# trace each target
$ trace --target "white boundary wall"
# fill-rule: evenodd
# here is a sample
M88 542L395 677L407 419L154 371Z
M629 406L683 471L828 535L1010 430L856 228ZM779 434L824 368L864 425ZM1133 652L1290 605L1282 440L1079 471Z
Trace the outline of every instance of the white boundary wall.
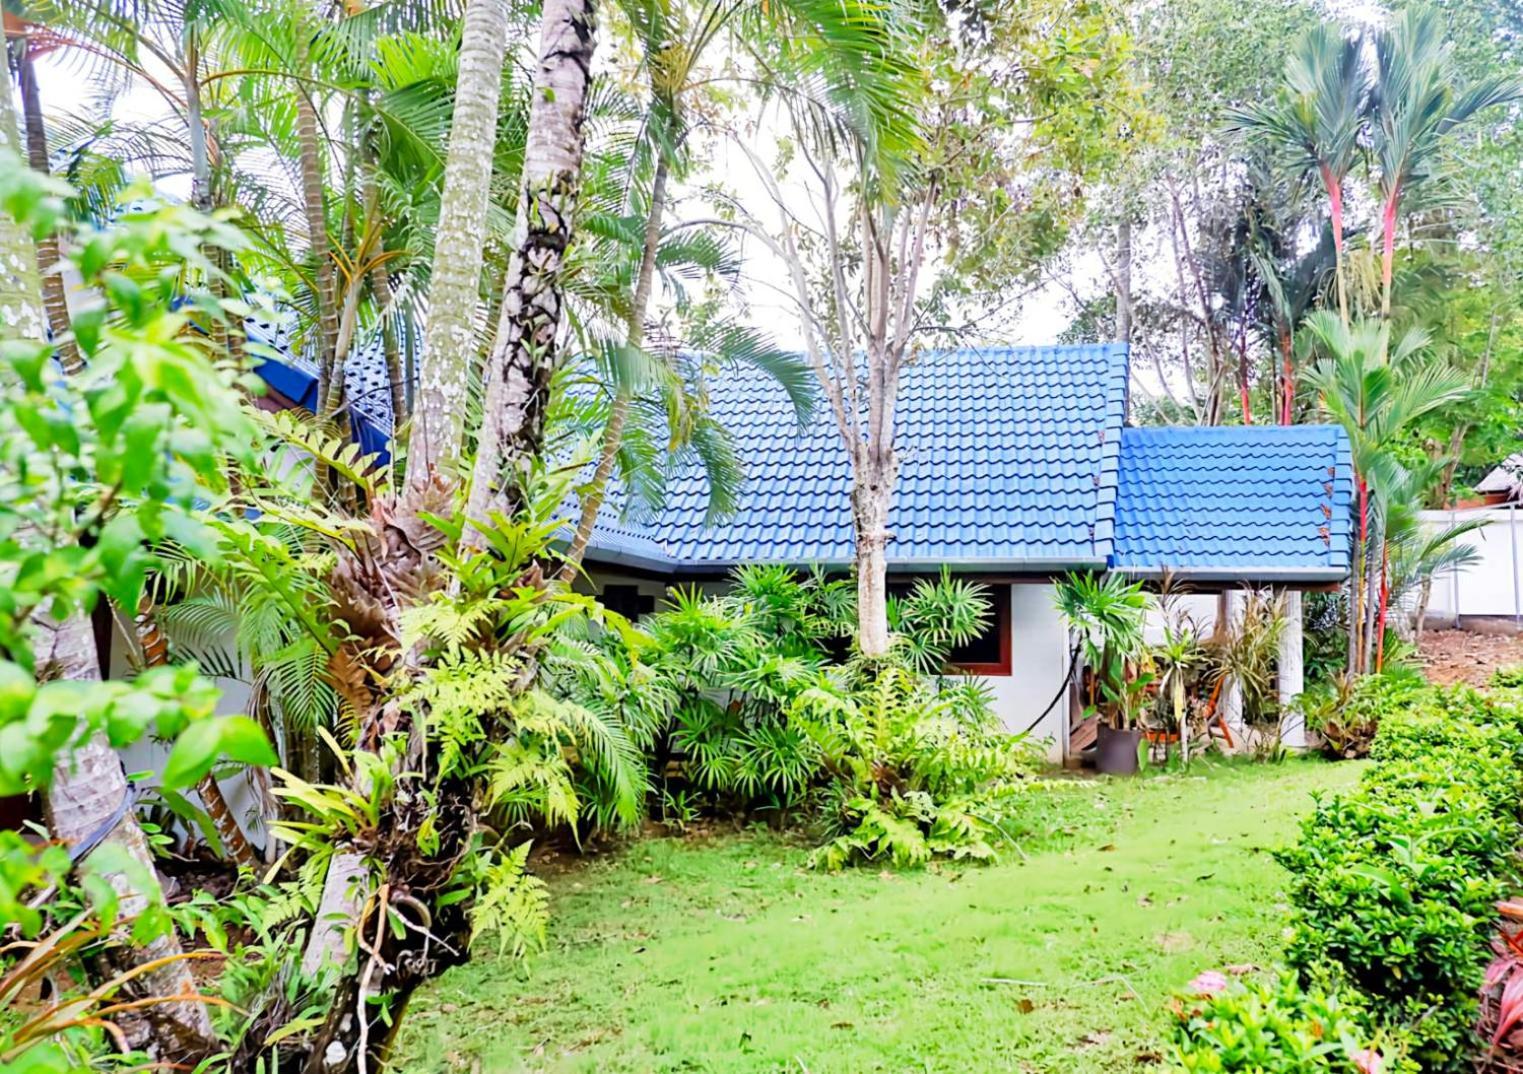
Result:
M1433 530L1480 520L1484 527L1459 539L1477 551L1479 559L1471 565L1435 575L1428 610L1429 622L1454 621L1461 617L1523 618L1523 524L1523 508L1508 506L1422 512L1420 518L1425 527Z

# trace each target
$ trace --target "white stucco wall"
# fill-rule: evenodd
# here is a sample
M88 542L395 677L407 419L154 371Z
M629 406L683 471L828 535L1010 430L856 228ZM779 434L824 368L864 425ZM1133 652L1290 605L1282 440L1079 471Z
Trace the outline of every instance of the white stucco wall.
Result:
M1025 731L1049 705L1067 673L1069 655L1066 626L1053 604L1053 586L1046 582L1009 585L1008 591L1011 604L1012 668L1009 676L980 676L992 692L994 710L1004 727L1013 733ZM1048 742L1047 754L1053 762L1061 762L1066 737L1069 706L1066 696L1058 701L1031 732L1034 738ZM654 596L658 610L667 588L665 582L598 569L578 587L597 591L609 584L636 585L642 595ZM701 584L703 591L720 592L727 586L721 578Z
M1054 605L1051 583L1014 584L1008 588L1011 604L1011 675L982 677L993 692L995 711L1006 729L1013 733L1024 732L1041 715L1041 720L1031 732L1034 738L1047 741L1049 760L1061 762L1068 727L1069 703L1066 694L1042 716L1059 690L1068 669L1069 654L1066 625Z
M1453 511L1427 511L1420 515L1421 522L1430 532L1478 520L1484 527L1459 539L1478 553L1478 561L1456 571L1445 571L1435 576L1428 612L1430 618L1441 621L1459 616L1484 617L1523 617L1523 533L1523 510L1504 506Z

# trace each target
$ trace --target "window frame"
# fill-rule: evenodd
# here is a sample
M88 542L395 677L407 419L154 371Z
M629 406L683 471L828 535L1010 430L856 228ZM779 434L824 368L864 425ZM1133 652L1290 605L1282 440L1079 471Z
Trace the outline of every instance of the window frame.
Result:
M1013 596L1011 583L981 581L990 594L993 617L991 628L996 632L998 641L998 661L965 663L948 660L948 667L957 673L971 676L1010 677L1013 668L1012 637L1012 610Z

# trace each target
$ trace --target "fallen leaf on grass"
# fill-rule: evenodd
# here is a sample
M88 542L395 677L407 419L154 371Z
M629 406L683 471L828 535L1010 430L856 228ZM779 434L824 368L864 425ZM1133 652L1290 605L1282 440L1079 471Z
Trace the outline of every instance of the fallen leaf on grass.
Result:
M1021 998L1016 1003L1016 1007L1019 1012L1023 1014L1029 1014L1033 1012L1035 1008L1035 1004L1029 998Z

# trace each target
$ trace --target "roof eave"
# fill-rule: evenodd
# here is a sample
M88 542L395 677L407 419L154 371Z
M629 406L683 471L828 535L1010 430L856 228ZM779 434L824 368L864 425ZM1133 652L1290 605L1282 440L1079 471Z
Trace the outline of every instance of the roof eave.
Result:
M1350 575L1347 568L1333 567L1267 566L1246 568L1181 566L1173 567L1119 565L1111 568L1113 572L1135 578L1160 578L1166 575L1182 581L1215 582L1233 582L1249 585L1260 583L1284 584L1301 583L1317 585L1344 581Z

